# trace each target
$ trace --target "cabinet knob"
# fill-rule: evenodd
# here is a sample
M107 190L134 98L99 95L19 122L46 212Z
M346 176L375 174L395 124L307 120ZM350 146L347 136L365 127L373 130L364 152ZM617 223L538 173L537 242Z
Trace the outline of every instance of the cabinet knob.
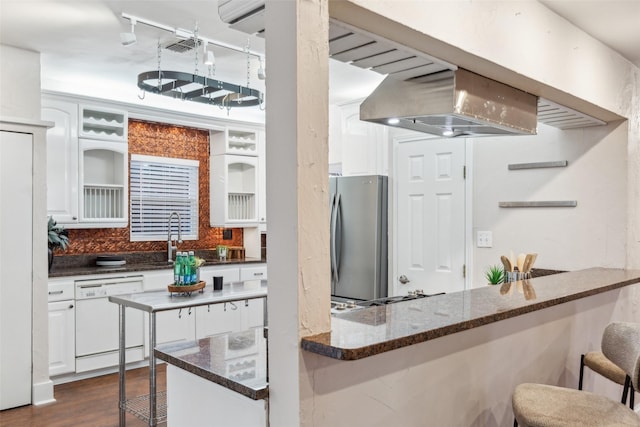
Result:
M77 220L77 218L78 217L74 216L73 215L72 220Z
M70 309L74 308L74 305L72 304L70 304L68 308Z

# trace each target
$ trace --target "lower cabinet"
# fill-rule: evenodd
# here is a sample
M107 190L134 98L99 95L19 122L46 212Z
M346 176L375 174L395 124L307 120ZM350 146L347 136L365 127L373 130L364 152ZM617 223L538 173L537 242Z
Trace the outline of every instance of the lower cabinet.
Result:
M101 368L117 366L117 351L113 351L100 365L93 363L85 363L85 359L93 358L93 354L86 355L81 351L87 345L85 336L92 334L77 334L76 329L98 331L106 323L113 325L109 335L112 342L117 332L117 305L104 302L111 315L94 316L95 322L87 312L99 312L87 306L97 300L82 300L79 312L75 298L75 282L79 277L68 277L49 280L49 376L54 376L84 372ZM263 299L251 300L156 313L156 344L193 340L222 333L238 331L263 325ZM200 277L208 286L212 284L214 276L222 276L225 283L256 279L267 279L266 264L253 264L247 267L231 266L208 266L201 268ZM144 272L143 290L154 291L165 289L173 280L173 272L168 270ZM128 308L126 314L127 324L141 325L144 318L143 346L145 358L149 357L149 319L146 313ZM84 318L91 318L90 324L77 325L76 313L85 313ZM127 362L140 360L142 351L137 346L135 355L127 353ZM128 345L130 339L142 335L129 330L127 334ZM98 333L101 342L106 342L108 338L105 333ZM76 363L76 354L80 350L80 362ZM80 279L87 280L86 275Z
M225 303L208 306L196 307L196 339L199 339L219 334L246 330L252 327L263 326L263 299L253 299L251 300Z
M48 318L49 330L48 334L49 340L49 376L54 376L71 373L75 372L75 311L74 286L73 280L55 280L48 283Z
M223 333L245 330L251 327L262 326L264 322L263 315L263 299L252 300L215 304L205 306L156 313L156 343L161 344L198 339ZM222 276L224 284L255 279L266 280L267 270L266 264L253 264L247 267L229 266L222 267L216 266L205 266L200 268L200 277L208 286L212 285L214 276ZM145 291L165 289L172 280L172 273L167 271L145 272ZM145 313L145 357L149 357L149 326L148 317Z
M66 301L48 302L48 308L49 330L49 375L52 376L75 372L75 311L74 300L64 300Z

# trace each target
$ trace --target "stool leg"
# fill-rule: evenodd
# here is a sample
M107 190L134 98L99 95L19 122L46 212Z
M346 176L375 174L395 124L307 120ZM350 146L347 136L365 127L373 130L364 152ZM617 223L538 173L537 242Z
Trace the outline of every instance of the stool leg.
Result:
M623 386L623 392L621 402L622 404L626 405L627 397L630 386L630 377L628 374L625 378L625 382Z
M579 381L578 390L582 390L583 388L583 381L584 363L584 359L585 355L583 353L581 356L580 366L579 377Z
M634 403L635 391L634 387L632 383L630 383L630 407L633 411L634 409Z
M518 423L516 419L514 419L514 427L518 427Z

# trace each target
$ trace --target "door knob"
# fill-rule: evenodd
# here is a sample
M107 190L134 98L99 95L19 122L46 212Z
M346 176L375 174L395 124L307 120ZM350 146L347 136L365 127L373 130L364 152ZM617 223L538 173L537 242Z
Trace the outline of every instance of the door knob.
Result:
M405 275L401 275L398 280L399 280L400 283L403 284L409 283L410 281Z

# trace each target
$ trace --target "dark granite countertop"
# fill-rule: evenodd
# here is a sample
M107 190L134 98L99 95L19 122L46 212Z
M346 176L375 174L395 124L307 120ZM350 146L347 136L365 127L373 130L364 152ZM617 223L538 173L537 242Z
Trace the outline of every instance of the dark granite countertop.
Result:
M170 364L255 400L268 398L268 387L266 363L267 359L266 344L262 326L238 332L234 332L217 335L194 341L159 345L154 352L156 357Z
M499 321L534 311L630 285L640 283L640 270L594 268L573 272L568 272L500 285L490 286L376 307L366 308L332 316L331 332L302 338L301 346L305 350L340 360L355 360Z
M100 274L110 274L117 273L122 274L158 270L169 270L174 267L167 262L167 252L138 252L134 253L117 253L55 256L53 266L49 274L49 278ZM195 253L206 261L203 267L262 263L266 262L266 258L255 258L233 259L222 260L218 259L213 250L200 250ZM113 267L97 266L96 261L98 255L121 256L125 259L126 265Z

